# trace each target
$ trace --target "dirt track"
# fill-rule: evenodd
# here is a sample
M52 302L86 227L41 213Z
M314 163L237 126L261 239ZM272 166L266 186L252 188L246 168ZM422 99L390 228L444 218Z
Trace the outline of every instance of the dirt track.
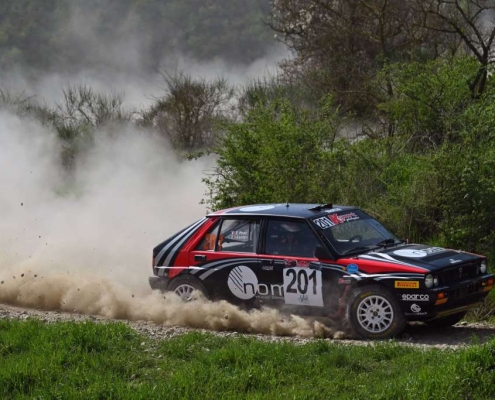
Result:
M396 339L397 343L425 348L453 349L469 345L484 343L495 338L495 325L462 322L451 328L436 329L421 325L409 326L401 337ZM111 322L118 321L98 316L93 316L55 311L46 311L0 304L0 319L23 319L34 318L49 323L60 321L78 321ZM125 323L137 331L154 339L163 340L194 330L186 327L171 327L152 322L140 321L119 321ZM274 341L285 340L300 343L305 343L312 340L322 340L293 337L284 337L256 334L249 334L262 340ZM362 345L368 345L374 342L342 339L323 339L339 343ZM235 332L210 332L218 335L231 336L242 335Z

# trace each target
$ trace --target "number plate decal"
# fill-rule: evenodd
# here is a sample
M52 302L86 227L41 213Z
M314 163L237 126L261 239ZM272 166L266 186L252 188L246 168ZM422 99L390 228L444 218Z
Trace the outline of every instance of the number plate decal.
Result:
M284 294L285 304L316 306L323 307L322 288L322 275L321 271L314 270L307 268L286 268L283 273L284 279Z

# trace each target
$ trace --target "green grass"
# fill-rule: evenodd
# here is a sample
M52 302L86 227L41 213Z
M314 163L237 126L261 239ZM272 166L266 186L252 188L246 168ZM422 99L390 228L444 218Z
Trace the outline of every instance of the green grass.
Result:
M421 350L390 343L375 343L369 346L336 345L323 340L301 345L286 343L270 343L243 337L217 337L213 335L194 333L159 342L142 337L123 324L68 323L46 324L32 320L20 322L2 320L0 324L0 398L124 399L185 398L217 399L221 398L329 399L486 399L495 397L495 340L484 345L477 345L461 350Z

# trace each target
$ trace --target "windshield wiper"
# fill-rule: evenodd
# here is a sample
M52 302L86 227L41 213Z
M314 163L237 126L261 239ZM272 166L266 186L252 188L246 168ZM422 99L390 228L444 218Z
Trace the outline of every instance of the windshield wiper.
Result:
M387 238L375 244L376 246L385 248L388 246L386 245L391 245L404 243L404 241L399 239L393 238Z
M346 251L343 253L341 254L346 255L355 252L357 252L365 250L371 250L377 247L375 246L377 245L370 245L366 246L361 246L355 247Z

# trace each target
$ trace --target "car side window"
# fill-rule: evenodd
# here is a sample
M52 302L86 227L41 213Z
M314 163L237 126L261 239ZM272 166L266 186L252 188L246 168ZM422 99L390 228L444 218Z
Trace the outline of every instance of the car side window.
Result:
M195 250L207 250L214 251L217 243L217 239L219 239L219 246L222 246L223 238L218 236L218 232L221 220L219 220L212 226L204 236L200 243L196 246Z
M269 220L267 224L265 243L265 253L269 255L285 255L295 257L314 257L315 247L321 243L306 221Z
M256 251L258 240L260 223L259 220L233 219L224 219L221 225L220 236L222 243L217 246L217 251L230 252L238 252L255 253Z

